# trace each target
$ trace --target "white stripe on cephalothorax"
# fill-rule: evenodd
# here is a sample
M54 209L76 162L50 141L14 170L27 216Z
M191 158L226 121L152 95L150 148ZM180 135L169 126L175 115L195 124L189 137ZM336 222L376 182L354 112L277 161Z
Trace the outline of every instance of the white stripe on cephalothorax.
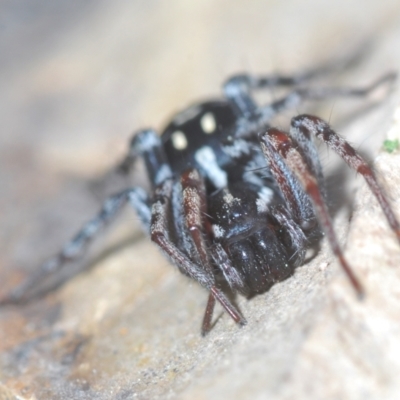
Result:
M195 159L199 165L201 169L216 188L223 188L227 186L227 173L222 169L220 167L217 162L216 156L212 148L208 146L204 146L198 150L195 154Z

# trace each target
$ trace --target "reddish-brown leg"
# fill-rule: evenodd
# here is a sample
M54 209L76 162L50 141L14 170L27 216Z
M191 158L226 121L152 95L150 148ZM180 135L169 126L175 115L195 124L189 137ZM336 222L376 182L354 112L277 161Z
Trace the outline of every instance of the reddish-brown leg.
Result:
M203 337L204 336L210 331L212 318L215 305L215 298L212 292L210 292L202 323L201 333Z
M155 200L152 207L152 212L150 232L151 238L160 248L183 273L199 283L204 287L210 290L211 294L216 298L231 317L239 324L244 324L245 320L221 291L215 285L215 279L213 274L209 272L209 267L203 265L199 265L191 260L188 256L178 249L176 245L170 238L170 233L168 228L170 220L173 216L170 210L170 202L172 190L172 181L168 180L157 187L155 191ZM192 212L200 213L200 209L194 204Z
M199 283L204 287L210 289L215 283L214 275L194 262L183 252L179 249L171 238L170 226L172 225L170 222L173 216L171 212L170 203L173 182L171 180L167 180L155 189L154 201L151 212L150 236L152 241L156 243L164 253L179 269L183 273Z
M185 218L185 222L195 246L199 261L209 273L213 274L213 268L210 261L207 249L208 246L205 231L205 225L207 221L205 217L207 210L205 191L205 187L203 179L196 169L190 169L183 173L181 177L181 181L183 196L183 213Z
M293 172L305 191L309 196L314 206L317 216L335 255L338 259L342 267L360 298L362 298L364 293L363 287L358 280L345 259L338 243L331 219L326 205L319 189L317 178L313 175L304 158L295 146L287 134L271 127L260 139L263 152L268 159L274 158L276 153L280 154L288 168Z
M313 135L327 144L329 148L342 157L349 167L355 170L363 176L379 203L386 217L391 228L396 234L397 238L400 244L400 225L389 203L383 190L378 183L374 174L371 168L348 142L341 137L324 121L317 117L308 115L301 115L292 119L292 129L300 129L303 135Z
M210 229L207 225L209 223L205 217L207 209L205 185L203 179L197 170L191 169L182 174L181 181L183 196L183 209L186 226L192 238L197 253L197 257L202 266L207 272L207 274L213 275L213 267L210 261L206 236L206 231ZM210 330L215 300L217 299L235 322L243 325L245 321L238 311L229 301L223 293L214 284L210 289L210 293L202 325L202 334L204 335Z

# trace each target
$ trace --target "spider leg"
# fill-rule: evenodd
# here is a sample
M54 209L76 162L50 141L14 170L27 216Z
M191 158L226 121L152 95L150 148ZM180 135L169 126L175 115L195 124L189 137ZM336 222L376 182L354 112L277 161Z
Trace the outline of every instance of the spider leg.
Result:
M200 266L195 263L175 245L171 228L171 220L172 214L170 210L170 203L172 195L173 183L170 179L159 185L155 190L155 196L152 211L151 227L150 230L151 240L157 244L163 252L181 272L199 283L210 291L210 296L215 297L235 322L244 325L245 321L238 311L231 303L222 291L217 287L211 265L208 261ZM184 195L184 203L190 208L189 212L191 215L184 216L189 223L188 229L192 228L197 226L197 222L201 217L201 205L200 194L196 192L195 188L198 183L194 184L187 179L185 183L187 188L193 189L192 193L186 191L186 200ZM199 253L200 260L204 257L208 258L203 251L205 247L202 236L195 233L193 236L195 244ZM205 323L203 321L203 329L209 329L209 325L207 326L211 320L213 304L213 300L209 300L208 305L206 310ZM198 200L193 198L198 196ZM203 330L204 334L208 330ZM194 232L198 229L193 229Z
M320 88L299 88L292 91L280 99L264 106L258 107L249 93L241 89L236 90L235 99L233 99L233 90L231 94L226 94L237 106L242 115L238 120L235 130L235 138L248 137L254 137L254 135L268 127L275 116L287 110L296 108L306 101L324 100L337 97L365 97L379 87L385 84L391 84L397 77L397 73L391 72L381 77L368 86L360 88L334 88L330 87Z
M293 219L289 212L282 206L276 206L271 209L271 214L276 220L279 224L288 234L290 238L292 251L293 253L291 257L296 260L294 264L295 267L300 266L303 262L305 257L306 251L306 244L307 240L304 233L300 227Z
M218 268L222 271L225 278L229 285L232 289L240 292L245 295L249 294L249 289L240 274L233 266L228 255L220 243L214 243L209 249L211 256ZM215 304L215 298L216 296L211 289L202 324L202 335L204 336L210 330L213 311ZM235 321L241 325L243 325L247 323L243 317L239 320L228 311L228 312Z
M355 170L363 176L375 197L376 197L382 209L391 228L395 233L400 244L400 225L391 207L383 190L379 185L371 168L348 142L341 137L324 121L320 118L308 115L300 115L292 119L291 126L291 132L296 131L309 138L311 134L327 144L329 148L339 155L350 167Z
M316 223L314 209L309 197L305 192L301 183L296 176L295 172L287 164L284 159L280 154L269 147L265 150L261 139L262 149L267 160L269 168L273 175L283 197L289 213L294 222L306 230L312 228ZM262 139L263 135L259 138Z
M297 86L319 78L345 69L361 59L365 54L369 47L364 43L355 51L330 61L315 68L306 70L296 74L290 75L284 75L276 74L259 76L244 73L235 75L231 77L224 83L223 88L225 96L233 102L243 115L251 115L257 107L251 96L251 91L263 89L269 89L281 86L284 87Z
M65 245L60 253L45 263L24 283L15 289L9 296L0 300L0 304L5 303L20 302L45 293L51 289L41 282L48 276L57 272L67 263L80 258L89 244L107 224L113 220L117 213L125 203L129 202L136 211L146 231L149 231L151 215L150 202L144 190L140 188L132 188L119 193L107 199L99 213L83 227L73 239ZM173 175L163 150L161 141L156 132L150 129L142 129L132 138L128 155L118 168L126 173L139 157L142 157L146 165L148 174L153 187Z
M206 269L211 275L213 272L213 268L210 262L208 251L208 245L206 241L204 230L211 231L211 227L205 226L208 222L205 216L207 211L206 200L206 192L204 180L196 169L191 169L184 172L181 177L181 181L183 196L183 213L185 220L185 224L194 243L196 251L198 254L198 260Z
M211 323L216 301L214 296L212 292L210 291L205 311L202 323L201 333L203 337L204 336L211 330Z
M165 180L172 176L172 172L169 166L162 144L161 139L153 129L143 129L134 134L131 140L130 147L127 155L117 168L118 171L127 174L139 157L142 157L145 163L149 179L153 186L153 188Z
M207 249L207 245L203 230L204 221L204 216L206 212L206 204L204 180L194 168L183 173L181 177L181 181L183 196L183 213L185 221L185 225L188 230L193 242L195 249L196 257L201 264L209 273L213 275L213 268L210 262ZM210 292L205 312L203 319L201 331L203 336L209 332L211 327L211 322L215 305L215 298L211 290Z
M243 278L240 274L236 268L234 268L228 255L223 247L220 243L214 243L210 248L211 255L215 263L222 272L225 278L229 285L233 290L238 291L245 295L249 294L249 289L246 284Z
M334 231L332 222L326 205L322 195L319 189L317 178L312 172L303 156L293 143L290 137L285 133L274 128L269 128L266 133L260 136L261 147L267 159L277 159L276 153L280 155L286 164L295 175L304 190L310 198L314 206L319 222L327 237L333 252L338 259L342 267L360 298L365 294L363 288L345 259L338 242ZM275 172L272 167L272 171L276 178L278 185L281 186L281 176Z
M333 88L329 87L323 88L300 88L293 91L281 99L276 101L271 104L261 107L260 112L260 123L264 125L269 123L273 117L282 112L289 109L293 109L297 107L306 100L310 100L314 101L319 100L324 100L337 97L365 97L379 87L385 84L390 84L397 78L397 74L393 72L389 72L367 86L359 88Z
M181 180L183 195L183 206L186 226L189 231L198 254L201 264L210 274L214 275L212 266L210 260L208 246L204 232L205 231L211 232L211 227L208 221L205 217L207 211L206 194L206 190L203 178L196 169L190 169L182 174ZM202 324L202 335L207 334L210 330L213 311L215 304L215 298L218 299L234 321L242 325L246 323L245 319L241 315L214 284L211 288L209 297Z
M45 279L63 268L68 263L77 260L82 257L87 247L114 218L124 205L129 202L136 211L142 223L148 231L150 224L150 211L149 200L144 190L140 188L132 188L119 193L108 198L104 203L99 213L85 224L82 228L63 248L58 254L43 264L22 284L13 290L7 297L0 300L0 304L25 302L32 298L36 297L45 293L51 289L42 284Z

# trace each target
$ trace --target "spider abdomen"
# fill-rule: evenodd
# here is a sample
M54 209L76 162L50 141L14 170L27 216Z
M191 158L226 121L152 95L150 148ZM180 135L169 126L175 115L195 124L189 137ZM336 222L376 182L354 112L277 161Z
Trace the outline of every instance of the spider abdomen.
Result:
M247 237L241 238L237 241L232 240L227 244L226 249L229 256L230 256L234 266L243 277L250 294L254 294L261 293L267 290L272 284L283 280L293 273L294 269L293 260L289 261L290 255L284 245L278 241L273 229L268 227L258 231Z
M237 182L228 187L214 192L208 198L208 214L213 228L214 240L222 245L232 262L232 266L238 271L244 282L249 293L254 294L264 291L275 282L285 279L293 272L296 259L293 255L291 242L284 236L288 236L284 228L271 217L271 212L277 207L282 207L282 201L278 190L272 186L259 187L248 182Z

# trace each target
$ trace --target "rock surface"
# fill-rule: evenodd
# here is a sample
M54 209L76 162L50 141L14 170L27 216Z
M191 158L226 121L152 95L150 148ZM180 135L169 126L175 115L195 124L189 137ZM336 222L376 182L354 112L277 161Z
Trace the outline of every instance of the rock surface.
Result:
M86 269L47 296L23 306L7 306L0 309L0 399L202 399L219 398L244 399L398 399L400 380L400 249L371 193L359 177L353 186L355 173L348 174L336 157L323 153L337 232L352 266L367 289L366 300L359 303L324 240L316 256L296 271L294 276L251 300L238 298L238 303L249 323L240 329L218 308L216 326L206 338L200 337L200 324L207 298L205 291L176 272L141 233L137 219L129 209L79 266ZM0 265L0 297L35 270L42 260L55 252L98 208L105 194L128 182L105 184L107 173L124 155L131 130L148 125L159 129L175 111L195 100L219 95L224 77L238 71L290 73L322 62L351 49L367 38L376 42L368 57L354 69L326 82L336 85L363 85L388 70L400 70L400 8L397 1L282 2L266 1L245 2L212 1L194 2L54 1L51 6L41 0L6 2L0 18L1 39L0 148ZM377 155L374 166L400 218L400 154L380 152L385 135L400 138L399 110L400 94L395 87L389 97L378 95L367 100L332 100L310 108L328 121L373 160ZM291 112L277 118L276 124L287 127ZM305 106L292 113L310 110Z

